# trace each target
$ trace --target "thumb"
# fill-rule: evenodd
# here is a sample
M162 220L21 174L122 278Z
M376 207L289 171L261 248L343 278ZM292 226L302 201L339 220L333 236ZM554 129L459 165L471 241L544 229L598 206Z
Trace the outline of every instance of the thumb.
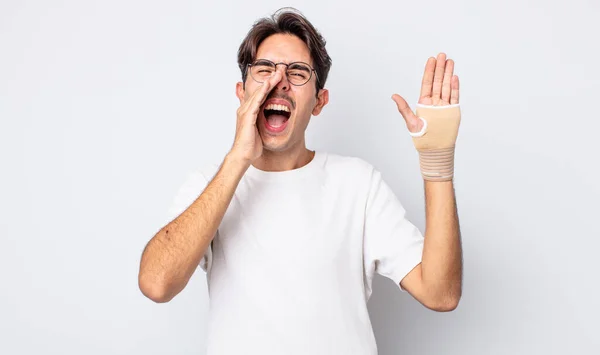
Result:
M410 132L414 133L419 132L422 128L424 124L413 112L404 98L397 94L392 95L392 100L396 103L398 110L404 119L407 127Z

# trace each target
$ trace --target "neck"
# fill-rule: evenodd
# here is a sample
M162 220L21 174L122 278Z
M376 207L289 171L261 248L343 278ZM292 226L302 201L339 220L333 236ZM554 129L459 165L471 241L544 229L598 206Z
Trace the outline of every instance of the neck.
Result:
M312 160L316 152L307 149L307 148L303 146L297 149L282 151L272 151L264 149L262 155L253 164L254 167L260 170L267 171L284 171L296 169L304 166Z

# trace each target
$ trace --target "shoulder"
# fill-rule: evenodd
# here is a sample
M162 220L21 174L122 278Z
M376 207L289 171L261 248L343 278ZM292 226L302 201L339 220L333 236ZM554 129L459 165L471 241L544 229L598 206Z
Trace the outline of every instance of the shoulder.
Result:
M377 180L379 176L379 172L373 164L366 160L356 156L352 156L328 153L324 168L326 174L331 180L336 181L349 188L355 189L357 193L364 193L368 191L374 180Z
M340 176L343 180L348 181L358 186L367 186L371 190L379 188L381 184L385 184L384 178L381 170L374 164L366 160L366 159L354 156L343 155L332 153L327 153L326 165L326 169L330 175Z
M333 153L327 153L326 167L331 169L336 170L347 172L351 172L361 174L371 174L375 171L375 167L371 163L364 159L359 157L354 156L344 155Z

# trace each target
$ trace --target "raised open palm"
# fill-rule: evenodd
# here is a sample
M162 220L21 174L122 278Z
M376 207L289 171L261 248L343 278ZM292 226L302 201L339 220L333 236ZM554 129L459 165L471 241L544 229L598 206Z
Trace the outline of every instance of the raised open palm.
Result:
M423 77L420 95L418 103L422 105L435 106L444 106L459 104L459 79L457 75L454 75L454 61L451 59L447 59L445 53L439 53L437 58L431 57L427 60ZM424 124L414 113L404 98L397 94L393 94L392 99L396 102L399 111L403 117L410 132L419 132Z

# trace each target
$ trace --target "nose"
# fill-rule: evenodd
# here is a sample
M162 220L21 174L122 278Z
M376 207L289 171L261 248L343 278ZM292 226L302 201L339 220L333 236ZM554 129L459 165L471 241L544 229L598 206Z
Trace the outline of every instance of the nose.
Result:
M277 67L277 71L281 72L282 78L280 82L276 85L277 89L284 91L288 91L290 87L290 85L287 76L287 67L283 65Z

